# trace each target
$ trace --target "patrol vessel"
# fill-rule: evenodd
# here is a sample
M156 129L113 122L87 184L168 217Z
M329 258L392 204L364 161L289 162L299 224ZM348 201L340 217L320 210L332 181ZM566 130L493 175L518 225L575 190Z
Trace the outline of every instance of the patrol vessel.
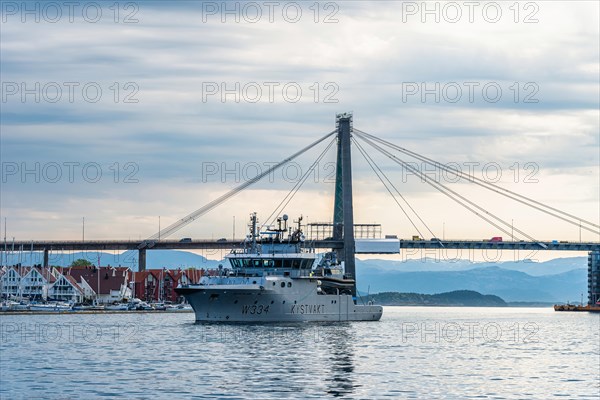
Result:
M356 281L343 273L342 264L337 261L335 252L325 253L316 265L317 253L306 244L300 217L294 229L287 227L288 216L284 215L277 219L277 227L268 229L264 232L257 232L257 217L255 212L251 216L250 233L244 241L242 249L236 249L226 256L231 265L227 268L220 266L218 272L212 276L203 276L198 283L178 287L176 291L185 297L194 310L197 322L279 322L302 321L375 321L381 318L383 310L381 306L370 304L359 304L352 293Z

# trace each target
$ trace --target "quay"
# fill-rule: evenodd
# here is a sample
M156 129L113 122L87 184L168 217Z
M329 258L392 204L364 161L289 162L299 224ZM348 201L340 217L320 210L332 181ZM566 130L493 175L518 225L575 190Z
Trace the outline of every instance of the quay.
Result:
M25 310L15 311L0 311L0 316L15 315L68 315L91 314L147 314L166 313L170 314L185 313L190 313L194 311L191 309L182 309L180 310L106 310L88 310L74 311L70 310L58 311L29 311Z

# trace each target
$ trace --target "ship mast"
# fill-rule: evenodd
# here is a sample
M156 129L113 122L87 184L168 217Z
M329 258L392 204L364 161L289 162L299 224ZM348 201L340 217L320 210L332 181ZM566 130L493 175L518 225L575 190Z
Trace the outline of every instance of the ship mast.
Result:
M251 228L250 226L251 234L251 252L256 254L257 250L257 215L254 211L251 215Z

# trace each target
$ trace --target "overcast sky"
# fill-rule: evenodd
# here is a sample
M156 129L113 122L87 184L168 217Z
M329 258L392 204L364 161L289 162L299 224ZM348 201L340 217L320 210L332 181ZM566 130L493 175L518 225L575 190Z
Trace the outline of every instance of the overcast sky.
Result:
M146 238L167 225L198 208L263 170L335 129L335 113L353 111L355 127L442 162L453 162L483 178L599 224L600 220L599 78L600 74L598 1L473 2L426 2L374 1L296 2L218 2L175 1L46 3L2 2L1 45L1 144L2 172L1 213L9 239L80 239L85 216L87 239ZM326 147L327 141L300 158L297 164L252 187L174 235L178 237L231 237L235 216L237 237L241 237L248 215L255 210L265 219ZM436 235L448 238L487 238L504 234L413 177L405 175L396 164L362 143ZM417 233L354 147L355 223L382 223L384 233L408 237ZM538 239L579 240L580 229L468 184L450 184L453 188ZM318 177L311 177L285 209L290 216L307 215L309 222L332 220L334 148L318 163ZM583 231L582 240L600 240L599 236Z

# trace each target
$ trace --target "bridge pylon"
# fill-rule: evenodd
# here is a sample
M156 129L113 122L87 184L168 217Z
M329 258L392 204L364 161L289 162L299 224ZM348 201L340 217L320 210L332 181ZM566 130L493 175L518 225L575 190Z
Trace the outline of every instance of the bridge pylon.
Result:
M353 214L352 177L351 154L352 113L336 114L337 140L337 158L335 192L333 236L334 240L343 240L343 249L337 251L338 260L344 260L344 269L345 275L349 278L356 279L355 258L355 248ZM356 285L353 286L352 295L356 296Z

